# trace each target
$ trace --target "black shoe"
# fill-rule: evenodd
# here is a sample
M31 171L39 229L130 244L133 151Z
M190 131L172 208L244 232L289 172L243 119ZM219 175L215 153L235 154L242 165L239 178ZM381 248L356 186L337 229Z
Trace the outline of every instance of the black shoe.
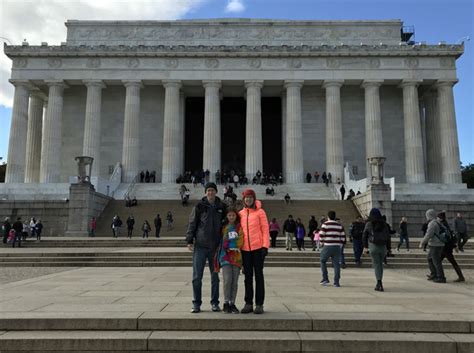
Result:
M245 304L245 305L241 311L242 314L247 314L253 312L253 305L249 304Z
M345 263L343 264L341 264L341 268L344 269L347 267Z
M377 281L377 282L376 286L374 290L377 291L383 292L384 291L382 283L382 281Z
M235 314L239 314L240 313L239 309L235 306L236 305L232 303L230 306L230 312Z
M444 278L435 278L434 277L433 282L438 283L446 283L446 279Z
M218 304L211 304L211 310L214 312L220 312L221 310L221 309Z
M264 312L263 305L256 305L254 312L254 314L263 314Z
M435 279L435 276L430 274L425 276L427 277L427 280L432 281Z
M200 313L200 311L201 311L199 307L193 307L190 312L193 313Z
M457 283L458 282L465 282L465 278L464 277L460 277L457 279L453 281Z
M229 304L230 303L224 303L223 308L223 312L226 313L231 313L231 308Z

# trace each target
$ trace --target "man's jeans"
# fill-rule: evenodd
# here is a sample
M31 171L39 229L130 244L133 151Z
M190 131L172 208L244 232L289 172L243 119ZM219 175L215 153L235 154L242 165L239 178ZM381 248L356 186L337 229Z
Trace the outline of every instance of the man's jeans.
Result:
M18 241L18 246L21 247L22 239L22 233L20 232L15 232L15 236L12 243L12 244L13 249Z
M204 269L206 264L206 259L208 262L209 268L211 275L211 304L219 305L219 278L218 273L214 272L214 259L215 251L205 248L195 246L193 253L193 275L192 279L193 291L193 306L196 308L200 308L202 301L202 281Z
M338 284L340 277L340 252L341 254L340 246L331 246L325 245L321 251L320 260L322 274L323 280L329 282L326 262L331 258L334 271L334 283Z
M362 240L360 239L353 239L353 248L354 252L355 260L356 263L360 263L362 254L363 252L363 247Z
M442 261L442 257L444 249L444 246L430 246L429 249L428 258L428 262L430 270L432 277L433 275L438 279L445 279L444 270L443 271Z

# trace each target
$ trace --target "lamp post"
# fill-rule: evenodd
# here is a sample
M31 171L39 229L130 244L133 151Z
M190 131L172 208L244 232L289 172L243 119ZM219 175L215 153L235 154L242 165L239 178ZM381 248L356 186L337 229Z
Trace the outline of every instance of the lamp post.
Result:
M90 184L90 179L92 168L93 161L94 159L93 157L83 156L77 156L79 157L75 157L75 159L78 165L78 184Z

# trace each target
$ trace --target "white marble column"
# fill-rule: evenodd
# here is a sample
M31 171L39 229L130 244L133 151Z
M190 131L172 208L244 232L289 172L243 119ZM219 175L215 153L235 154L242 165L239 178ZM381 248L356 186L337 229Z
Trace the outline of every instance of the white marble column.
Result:
M31 92L30 99L28 119L28 128L26 144L25 171L25 183L38 183L40 180L40 174L42 135L44 97L43 93L36 89Z
M262 127L261 104L261 90L263 86L263 80L249 80L245 81L246 93L246 137L245 144L246 148L245 161L245 170L248 180L251 180L256 174L259 169L263 173L263 161L262 138Z
M125 110L123 140L122 165L122 182L131 182L139 174L139 160L140 156L139 151L140 147L139 134L140 102L140 89L142 88L142 84L140 80L124 80L123 82L126 88Z
M9 80L15 88L11 122L9 140L8 156L7 157L8 163L5 178L5 183L24 183L25 167L26 141L27 137L28 119L29 92L30 86L28 81L24 80Z
M68 86L61 80L55 80L53 81L46 81L49 87L48 106L45 117L43 121L42 140L40 175L40 183L60 183L61 165L62 124L63 106L63 91ZM72 155L71 159L75 157Z
M417 87L420 81L416 80L404 80L401 85L403 92L404 129L405 155L406 183L425 183L425 176L423 150L422 136L420 119L418 93L418 89Z
M83 144L83 156L94 157L91 176L98 177L100 174L100 156L101 134L101 116L102 94L102 89L106 87L101 80L88 80L83 82L87 88L86 110L85 115L85 122Z
M185 106L186 98L184 93L181 89L180 94L180 122L181 130L179 146L179 151L178 156L180 156L179 174L180 173L184 173L185 171L185 120L186 108Z
M441 155L442 182L446 184L456 184L462 182L461 176L460 165L459 146L458 141L455 110L453 90L453 86L457 81L452 80L440 81L437 82L436 87L438 91L438 114L440 135Z
M303 80L285 80L286 96L286 150L286 183L292 184L299 183L303 183L304 173L303 167L302 130L301 97L301 89L303 85Z
M164 80L163 85L165 89L164 126L163 146L162 169L162 183L175 183L176 179L181 171L181 149L183 124L181 120L180 95L181 81L177 80Z
M205 89L205 103L204 126L203 157L203 170L210 170L210 180L215 181L215 172L221 169L221 132L220 109L220 99L219 92L221 85L221 81L215 80L202 81Z
M343 84L344 80L325 80L323 86L326 90L326 172L331 173L333 182L336 182L339 177L342 181L344 178L344 159L343 150L342 127L341 102L340 93L340 89Z
M427 168L426 172L427 178L427 182L432 183L442 183L442 177L441 154L440 127L439 120L437 116L437 96L436 91L430 90L424 93L423 97L425 112L426 136L426 152Z
M287 128L286 130L287 122L287 116L286 111L287 107L286 98L286 91L285 91L283 92L282 93L281 101L282 107L282 151L281 149L282 157L282 172L285 184L286 182L286 173L287 169L286 162L286 144L287 132L286 134Z

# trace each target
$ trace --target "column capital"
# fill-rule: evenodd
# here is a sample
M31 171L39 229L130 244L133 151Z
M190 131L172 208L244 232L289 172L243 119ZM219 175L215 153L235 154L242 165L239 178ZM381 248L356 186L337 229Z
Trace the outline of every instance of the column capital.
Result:
M93 80L84 80L82 81L86 87L94 87L105 88L106 86L102 80L95 80L91 79Z
M9 81L12 85L16 87L21 86L28 88L26 89L31 89L34 87L29 80L11 79Z
M452 87L459 81L456 79L447 79L445 80L437 80L437 81L434 85L435 88L442 87Z
M371 87L380 87L384 82L384 80L364 80L361 85L362 88Z
M401 88L410 86L414 86L416 87L420 85L423 81L424 80L416 79L403 79L399 85L397 85Z
M301 88L303 86L304 82L304 80L285 80L284 82L284 86L285 88L294 87Z
M125 87L134 87L143 88L143 84L141 80L122 80L122 84L123 83Z
M32 87L30 90L30 97L33 97L41 99L44 101L47 101L48 97L47 95L38 88L36 87Z
M55 87L55 86L59 87L64 88L64 89L70 87L63 81L65 80L45 80L44 82L46 83L48 87Z
M258 88L262 88L263 86L264 81L262 80L244 80L245 88L254 87Z
M344 84L344 80L324 80L323 83L322 87L324 88L331 87L340 87Z
M181 80L178 80L171 79L167 80L162 80L162 83L165 88L172 87L180 88L182 87L182 83Z
M221 88L221 80L203 80L202 83L204 88L212 87L217 88Z

